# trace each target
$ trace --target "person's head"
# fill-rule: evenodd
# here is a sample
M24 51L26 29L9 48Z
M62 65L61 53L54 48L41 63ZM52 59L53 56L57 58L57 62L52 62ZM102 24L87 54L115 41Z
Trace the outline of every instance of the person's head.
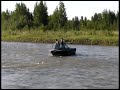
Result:
M55 40L58 41L58 39Z
M56 43L59 43L58 39L56 39Z
M61 41L63 41L63 38L61 38Z

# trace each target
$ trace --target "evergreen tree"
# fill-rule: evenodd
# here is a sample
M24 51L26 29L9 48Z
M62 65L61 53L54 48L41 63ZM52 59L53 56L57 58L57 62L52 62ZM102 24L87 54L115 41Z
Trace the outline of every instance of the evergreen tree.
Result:
M29 29L30 28L32 24L31 24L33 19L32 16L33 15L29 12L29 8L28 10L24 3L20 3L22 4L16 4L16 8L14 12L12 14L11 22L14 29L17 28L17 29L21 29L25 27L26 25Z
M66 25L67 21L67 17L65 9L64 3L60 1L59 6L59 24L60 28L62 28Z
M102 30L102 14L100 13L98 13L98 17L97 24L97 28L98 30Z
M6 12L2 12L1 15L1 20L2 28L3 30L7 30L10 23L9 20L10 22L10 14L7 8Z
M44 17L43 18L43 23L44 27L46 25L48 25L48 15L46 2L44 2L44 8L43 13Z
M83 16L81 16L80 23L80 28L82 29L84 27L84 23Z
M57 6L55 10L53 13L52 19L53 23L54 29L57 29L59 25L59 11Z
M118 11L116 15L117 21L117 30L119 30L119 13Z
M80 24L79 19L76 15L75 18L72 19L73 25L73 29L75 30L79 30Z
M43 4L43 1L39 1L41 2L38 4L36 2L33 14L34 18L34 25L38 27L39 26L45 25L44 26L48 24L48 16L46 3Z
M84 25L86 28L87 24L87 17L85 17L84 20Z

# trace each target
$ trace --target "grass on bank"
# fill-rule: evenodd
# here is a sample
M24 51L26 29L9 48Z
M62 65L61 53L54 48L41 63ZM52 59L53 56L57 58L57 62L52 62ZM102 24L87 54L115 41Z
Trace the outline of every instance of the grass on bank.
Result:
M79 44L96 45L118 45L119 34L118 31L105 31L101 30L97 31L93 30L89 30L73 31L74 30L66 31L61 30L55 31L45 31L45 32L42 30L21 30L23 31L15 30L16 31L9 30L5 30L3 31L2 32L2 41L9 41L26 42L36 42L40 43L38 42L47 43L54 43L55 41L55 39L59 39L64 38L65 41L70 43Z

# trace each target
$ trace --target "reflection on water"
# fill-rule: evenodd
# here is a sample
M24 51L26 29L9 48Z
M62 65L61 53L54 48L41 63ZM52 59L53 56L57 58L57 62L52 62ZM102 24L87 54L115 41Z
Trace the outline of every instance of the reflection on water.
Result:
M76 55L72 56L63 56L65 57L59 56L61 57L52 56L49 52L52 46L52 44L34 43L4 42L2 42L2 88L7 89L9 88L14 89L40 89L55 88L59 89L65 88L65 89L69 88L70 89L74 88L77 89L77 88L82 89L115 89L119 87L118 82L118 47L116 46L101 46L81 45L71 45L69 44L68 46L77 48Z

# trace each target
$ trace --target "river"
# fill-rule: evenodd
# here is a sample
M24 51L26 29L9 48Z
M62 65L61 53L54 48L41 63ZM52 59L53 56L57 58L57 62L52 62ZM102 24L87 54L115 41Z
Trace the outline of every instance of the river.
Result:
M72 56L66 56L62 57L52 56L49 52L53 44L38 43L34 43L14 42L3 42L2 40L1 45L1 84L1 88L4 89L118 89L119 87L119 57L118 52L119 47L117 46L109 46L89 45L78 45L68 44L68 46L78 49L76 51L76 55Z

